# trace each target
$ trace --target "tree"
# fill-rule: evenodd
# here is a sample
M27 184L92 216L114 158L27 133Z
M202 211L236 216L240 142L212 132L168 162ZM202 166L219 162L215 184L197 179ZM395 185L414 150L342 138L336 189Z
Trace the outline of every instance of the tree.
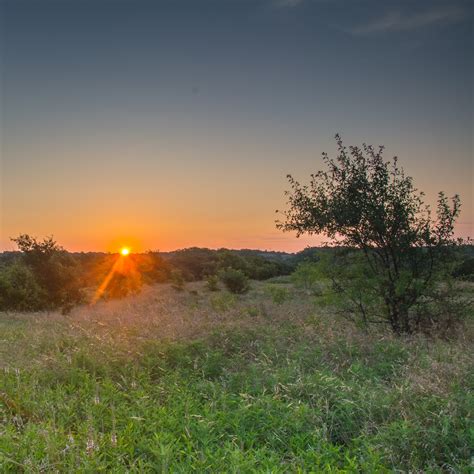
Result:
M10 239L15 242L22 253L21 258L22 263L28 267L34 276L35 281L42 291L43 297L42 301L37 304L37 309L51 309L59 307L67 310L82 300L82 286L79 278L78 265L74 257L57 244L51 236L40 241L26 234Z
M310 185L302 185L288 174L291 190L286 192L289 208L285 213L285 222L277 222L277 227L285 231L296 231L298 237L304 233L326 235L333 244L346 249L345 259L351 250L362 256L362 260L357 255L359 269L344 279L340 278L345 269L342 265L332 277L334 289L341 294L348 293L346 289L352 282L360 287L362 281L365 293L370 292L380 301L382 314L374 315L368 314L364 298L354 301L353 310L364 318L366 322L388 322L395 333L412 333L420 323L420 312L415 311L423 301L434 296L439 275L445 267L456 241L453 236L454 224L460 212L460 197L456 195L449 201L443 192L439 192L436 219L432 218L430 207L423 203L424 194L415 188L411 177L406 176L396 157L386 162L383 157L384 146L376 148L370 145L345 147L340 136L336 134L337 158L331 158L324 152L323 160L328 169L311 175Z
M42 309L46 296L45 292L38 284L32 271L23 263L19 260L15 260L7 266L0 268L0 311L12 310L17 311L25 311Z

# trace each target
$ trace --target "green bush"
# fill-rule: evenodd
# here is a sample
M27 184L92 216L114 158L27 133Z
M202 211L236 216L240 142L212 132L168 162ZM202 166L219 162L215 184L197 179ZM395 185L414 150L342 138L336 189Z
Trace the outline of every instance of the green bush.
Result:
M61 247L50 237L40 241L25 234L12 240L18 245L21 255L18 261L3 275L3 284L8 290L3 299L6 306L13 308L22 308L32 310L40 310L60 308L66 310L83 300L82 285L79 275L79 267L75 258Z
M296 269L291 276L293 283L299 288L301 288L309 292L320 292L320 282L322 278L321 271L316 263L307 261L305 262L299 263Z
M272 300L275 304L280 305L282 304L289 299L290 295L290 293L288 289L284 287L271 285L266 288L266 292L271 296Z
M231 268L226 269L221 271L219 275L221 280L229 291L236 294L243 294L249 290L249 281L247 277L243 271Z
M237 300L235 296L226 292L221 293L213 294L210 299L210 303L213 310L219 312L224 312L228 311L236 306Z
M207 287L209 291L217 291L219 290L218 283L218 277L215 275L211 275L207 277Z
M34 310L45 307L47 299L47 294L38 284L32 271L24 264L18 260L0 270L0 310L10 310L23 311Z
M465 260L457 267L453 273L453 276L469 281L474 281L474 257Z

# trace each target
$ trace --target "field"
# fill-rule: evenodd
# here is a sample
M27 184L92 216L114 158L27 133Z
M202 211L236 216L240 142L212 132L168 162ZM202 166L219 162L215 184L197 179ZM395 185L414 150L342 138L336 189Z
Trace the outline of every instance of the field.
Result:
M145 288L141 295L77 308L67 315L56 313L0 313L0 472L7 472L345 472L387 472L395 470L418 472L468 472L473 468L474 352L471 326L452 341L423 337L397 338L379 329L367 334L317 306L314 297L285 282L253 282L249 293L237 296L223 291L210 292L202 282L190 283L180 292L167 283Z

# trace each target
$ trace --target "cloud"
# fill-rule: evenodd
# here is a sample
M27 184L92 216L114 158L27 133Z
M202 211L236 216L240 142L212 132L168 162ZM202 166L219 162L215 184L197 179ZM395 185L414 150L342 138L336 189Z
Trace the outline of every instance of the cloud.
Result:
M441 24L454 23L460 21L466 17L466 12L462 8L456 7L448 7L444 8L434 9L410 15L403 14L399 11L394 11L388 12L385 16L365 24L350 29L351 33L357 35L365 35L388 32L413 30L436 24Z

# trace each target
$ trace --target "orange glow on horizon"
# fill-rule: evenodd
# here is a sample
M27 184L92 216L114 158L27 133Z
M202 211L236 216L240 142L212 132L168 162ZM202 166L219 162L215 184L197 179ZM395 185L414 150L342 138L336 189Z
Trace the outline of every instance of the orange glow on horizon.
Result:
M125 247L121 248L120 252L122 256L128 256L130 252L130 249L128 247Z

